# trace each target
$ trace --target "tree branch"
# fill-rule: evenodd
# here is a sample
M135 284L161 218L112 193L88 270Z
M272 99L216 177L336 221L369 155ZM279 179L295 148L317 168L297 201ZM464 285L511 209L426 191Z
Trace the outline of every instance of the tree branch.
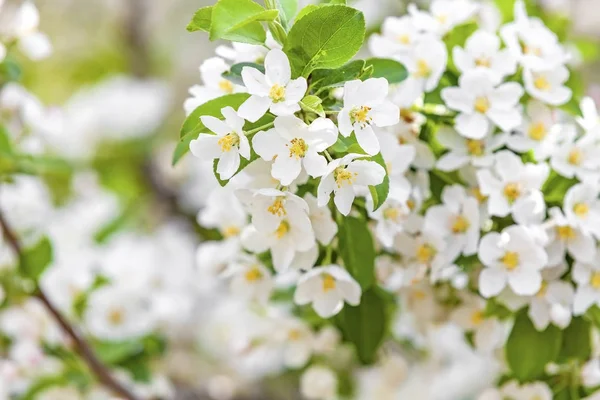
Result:
M98 379L98 381L117 395L128 400L141 400L114 378L109 369L98 358L90 346L61 313L52 304L39 285L35 297L39 299L67 335L68 335L75 345L76 351L85 362ZM10 227L1 211L0 212L0 226L9 244L20 259L22 255L22 247L15 233Z

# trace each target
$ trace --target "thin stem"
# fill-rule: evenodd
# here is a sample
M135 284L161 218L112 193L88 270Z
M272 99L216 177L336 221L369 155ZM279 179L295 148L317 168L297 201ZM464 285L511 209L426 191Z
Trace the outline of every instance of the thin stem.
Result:
M330 162L334 159L332 157L326 149L324 152L323 152L328 161Z
M245 132L246 136L248 136L258 132L262 130L270 128L274 126L274 122L269 122L271 123L268 123L259 127Z
M140 400L137 396L132 393L114 378L109 370L99 359L95 354L91 347L67 320L52 304L40 286L34 296L39 299L63 330L70 338L73 342L78 353L86 363L90 369L96 376L99 382L119 396L129 400ZM1 211L0 214L0 225L9 244L20 259L22 255L22 247L15 233L10 227Z

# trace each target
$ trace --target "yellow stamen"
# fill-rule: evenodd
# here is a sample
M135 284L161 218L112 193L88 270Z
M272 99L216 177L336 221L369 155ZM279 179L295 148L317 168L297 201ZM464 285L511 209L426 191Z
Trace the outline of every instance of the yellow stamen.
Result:
M467 218L461 215L460 215L455 218L455 219L451 228L452 232L455 234L461 233L465 233L469 228L470 227L470 223Z
M336 183L339 189L345 185L352 185L356 179L357 173L353 173L342 167L338 167L334 172L334 176Z
M351 110L350 113L350 117L351 121L353 124L357 122L364 126L364 125L369 124L372 120L371 116L369 118L369 113L372 107L362 106L361 107L357 107Z
M288 222L284 220L285 221L282 221L278 227L275 232L277 238L280 239L284 237L289 231L289 229L290 227Z
M490 107L490 103L487 97L477 97L475 100L474 107L476 111L483 114L487 112L488 111Z
M543 75L537 75L534 80L534 85L538 90L547 91L551 89L551 85L547 78Z
M115 308L110 311L108 315L108 320L111 325L119 325L123 323L124 321L124 314L122 310L117 308Z
M422 59L418 59L416 65L416 70L413 74L415 77L420 78L428 78L431 74L432 73L431 69L429 65L426 61Z
M482 310L476 310L478 311L474 311L471 315L471 323L476 326L480 325L483 322L484 318L484 314Z
M236 236L240 233L240 228L234 225L230 225L230 226L225 227L222 232L222 235L226 238L228 238Z
M400 117L405 123L409 124L414 123L416 119L415 114L413 111L407 108L401 108L400 111Z
M572 227L568 226L557 226L556 228L556 232L559 238L563 240L565 240L574 239L576 235L575 231Z
M419 246L417 250L416 257L418 261L424 264L427 264L432 261L435 256L437 252L435 248L432 246L428 244L423 244Z
M240 141L238 134L237 134L233 132L226 135L219 139L217 143L220 147L222 152L229 152L232 148L233 147L238 145Z
M299 159L304 157L308 148L308 146L304 140L305 139L299 138L295 138L291 140L291 146L289 146L290 150L290 157L296 157L296 159Z
M411 199L410 199L406 201L407 206L412 212L415 209L416 205L415 201Z
M523 53L533 55L540 56L542 55L542 51L540 48L536 47L531 47L524 44L522 45L523 49Z
M576 203L573 207L573 211L577 216L581 218L585 218L587 215L589 211L589 206L585 203Z
M545 126L542 122L538 122L538 123L533 124L529 127L528 134L529 137L534 140L539 141L543 140L546 136L547 135L547 131Z
M568 158L568 162L572 165L573 165L577 166L581 164L583 157L583 153L580 149L576 148L573 148L569 153Z
M383 211L383 213L384 219L391 220L397 222L401 214L398 208L388 208Z
M282 197L276 197L276 198L272 204L267 208L267 211L274 215L281 217L288 214L287 213L287 212L284 205L285 197L281 196Z
M513 270L518 266L519 262L519 257L518 253L509 251L507 251L501 259L501 261L508 270Z
M411 40L409 35L405 34L402 34L397 37L398 42L402 43L402 44L406 45L410 44Z
M233 93L234 86L233 85L229 80L224 79L220 81L219 80L218 86L220 90L224 92L229 94Z
M595 272L591 275L590 282L591 286L595 289L600 289L600 272Z
M297 329L291 329L288 333L288 339L291 341L297 341L301 339L302 335L302 333Z
M515 201L520 197L521 193L520 186L516 183L509 183L505 185L504 190L504 194L505 196L511 203Z
M448 16L444 14L441 14L436 17L439 23L444 24L448 21Z
M477 199L478 202L481 203L487 200L487 196L483 195L479 187L475 187L470 189L470 194Z
M262 279L263 278L263 274L261 270L257 266L253 266L247 271L246 271L244 276L247 282L255 282Z
M491 62L489 58L485 57L481 57L476 59L475 60L475 65L477 66L489 68L491 66Z
M277 103L282 101L285 100L285 91L286 93L285 87L278 84L274 84L271 88L269 92L269 96L274 103Z
M334 277L329 274L323 274L322 281L322 291L327 292L336 288L336 281Z
M540 289L536 295L538 297L543 297L546 295L548 287L548 283L544 281L543 280Z
M484 141L480 140L467 139L466 144L467 150L470 155L477 156L481 156L484 154L485 146Z

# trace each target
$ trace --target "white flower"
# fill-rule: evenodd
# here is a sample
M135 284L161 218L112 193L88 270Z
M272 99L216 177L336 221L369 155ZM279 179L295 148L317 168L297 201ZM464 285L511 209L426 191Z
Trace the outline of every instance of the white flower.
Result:
M346 270L336 265L329 265L315 268L301 276L298 282L294 298L295 303L299 305L305 305L311 303L317 314L323 318L329 318L339 313L342 309L345 302L351 305L355 306L360 303L361 289L359 285L350 275Z
M581 181L590 180L596 181L600 175L598 169L600 166L600 144L599 137L600 129L596 129L585 134L581 137L577 139L577 132L574 125L565 125L560 127L560 133L558 133L560 142L558 143L550 161L551 166L555 169L557 173L565 177L570 178L576 177Z
M415 44L419 41L423 34L415 25L411 16L403 16L401 17L387 17L382 24L381 34L373 34L369 39L369 48L371 52L375 57L392 58L402 53L410 51Z
M552 400L554 396L551 390L545 382L536 382L525 384L519 387L516 382L511 382L502 388L502 398L521 399L525 400L526 399Z
M600 306L600 266L598 258L596 256L593 263L587 263L575 262L573 266L572 275L572 279L577 285L573 303L573 312L575 316L583 315L591 306L595 304Z
M234 191L227 187L223 188L220 187L215 189L210 193L203 209L198 213L197 220L201 226L209 228L217 228L224 238L236 237L247 224L247 214L238 198L235 196Z
M428 209L425 217L423 230L428 231L435 232L448 240L448 247L446 251L450 254L457 254L461 253L468 256L476 253L479 240L480 232L479 208L477 200L473 197L468 197L466 191L462 186L456 185L444 187L442 194L442 198L443 204L434 206Z
M381 242L384 247L392 248L394 240L397 234L404 231L404 226L407 220L411 216L411 211L407 203L409 193L395 193L391 191L387 199L381 207L372 212L372 200L368 199L368 205L367 210L371 218L377 222L375 229L375 233L377 237Z
M446 241L438 232L423 231L420 235L412 236L404 232L397 235L395 246L398 251L405 257L404 261L407 265L409 270L413 268L416 272L412 280L414 283L424 278L425 274L431 270L432 274L436 274L451 262L459 254L449 254Z
M507 146L511 149L518 152L524 153L531 150L536 160L541 161L546 159L555 151L558 133L556 129L552 129L554 122L554 116L553 111L542 103L537 101L529 101L526 107L525 117L522 125L514 130L507 140Z
M556 265L563 261L567 252L576 260L582 262L591 262L596 253L595 241L589 233L583 231L575 224L567 219L559 208L556 207L549 210L550 220L546 227L549 241L545 249L548 253L550 265Z
M386 173L383 167L374 161L360 160L354 159L365 156L358 154L348 154L342 158L334 160L329 163L327 171L322 177L318 187L318 205L322 207L328 204L331 193L334 192L334 202L338 210L344 215L348 215L356 195L355 188L365 188L371 185L377 185L383 182Z
M600 239L600 201L598 198L600 193L600 189L597 184L587 183L579 183L570 188L567 192L564 198L564 205L563 210L568 221L572 224L577 226L585 233L591 234Z
M318 177L324 174L327 169L327 161L323 155L317 154L325 150L336 142L338 133L337 127L331 120L324 118L318 118L308 126L301 120L294 116L285 116L274 119L275 128L267 131L259 131L252 140L253 148L260 157L267 161L274 160L272 166L272 176L285 186L290 185L300 174L302 166L311 177Z
M205 241L200 244L196 252L196 266L202 273L204 277L202 289L210 289L216 283L215 279L221 277L239 257L240 243L236 240L226 240L222 241Z
M251 97L242 104L238 111L241 116L251 122L255 122L259 119L269 110L274 114L279 116L292 114L300 110L299 102L303 98L307 88L306 78L300 77L291 81L291 70L288 58L282 50L272 49L265 58L265 75L253 67L243 67L242 72L242 79Z
M500 50L500 40L497 35L483 30L478 30L471 35L466 41L464 49L457 46L453 48L453 60L456 66L462 74L474 69L486 69L498 82L503 78L516 72L517 63L511 53L506 49Z
M230 61L234 64L246 62L255 63L263 63L269 49L281 49L281 45L275 41L271 33L267 31L267 37L265 42L266 46L235 42L231 42L231 47L222 45L217 47L215 51L218 56Z
M466 294L462 304L451 313L450 319L467 332L474 332L473 340L477 350L485 352L490 352L504 344L504 330L499 320L485 314L485 310L487 302L479 296L467 295Z
M506 228L500 233L495 232L489 233L482 238L479 246L478 257L485 266L479 277L479 290L482 296L487 298L498 295L507 285L518 295L533 295L541 289L542 277L540 270L547 264L547 255L543 247L534 241L525 228L514 225Z
M226 107L220 110L225 119L224 121L211 116L203 116L200 118L203 124L216 135L202 134L196 139L190 142L190 150L194 156L203 159L219 159L217 166L217 171L222 180L231 178L237 171L240 165L240 157L250 160L250 145L248 140L243 131L244 121L232 107Z
M470 139L460 135L451 127L443 126L439 128L436 136L440 144L450 150L440 157L437 162L436 167L443 171L454 171L466 165L470 164L477 167L490 167L494 161L494 152L503 146L507 140L508 134L504 133L493 134L487 135L481 139Z
M417 9L414 4L409 4L408 9L409 13L414 19L416 24L419 28L442 36L456 26L464 22L472 16L478 10L478 5L470 0L434 0L430 6L429 13Z
M223 73L229 71L230 67L221 57L211 57L203 62L200 67L200 74L203 85L193 85L189 90L190 97L185 100L184 106L187 116L198 107L208 101L224 95L244 91L244 87L237 85L221 76Z
M528 314L530 318L537 330L544 331L551 322L562 329L564 329L570 324L572 316L571 309L572 309L574 290L570 283L558 280L547 282L543 282L540 290L530 300Z
M519 207L519 203L525 200L531 195L539 190L548 177L549 172L549 168L547 164L523 164L520 158L510 151L501 151L496 154L496 158L493 170L495 174L490 170L486 169L477 171L477 177L482 195L488 196L488 208L490 215L504 217Z
M386 99L388 92L388 81L384 78L372 78L365 81L355 80L346 82L344 86L344 105L338 116L338 123L341 135L348 137L354 131L359 145L369 154L373 155L379 153L380 145L372 126L383 127L395 125L399 122L399 108Z
M400 144L400 141L392 134L388 132L381 132L379 136L382 147L381 152L386 164L386 171L390 180L390 187L394 189L400 196L409 196L411 189L411 185L406 176L406 174L415 158L416 152L416 146L412 144Z
M301 378L300 387L300 391L305 398L313 400L334 400L337 396L337 389L338 381L334 372L329 368L318 366L312 366L304 372Z
M594 358L584 364L581 370L581 376L582 384L586 387L595 387L600 385L600 359Z
M291 192L286 192L275 189L270 189L265 189L253 190L239 189L237 192L239 198L249 207L252 217L252 223L258 231L269 232L278 228L282 220L293 215L296 218L301 218L306 222L310 223L308 216L308 206L304 200Z
M411 53L400 55L398 58L408 71L408 77L398 85L398 89L393 98L394 103L405 107L409 107L420 96L425 92L431 92L436 88L446 68L448 56L446 46L440 39L430 36L426 36L416 44Z
M580 102L580 108L582 113L582 117L577 117L576 120L584 130L588 131L596 127L600 124L600 117L594 100L590 97L584 97Z
M310 327L303 320L295 318L291 318L285 320L277 334L278 338L284 347L284 362L287 367L296 369L304 367L308 363L313 352L313 343L315 339L314 334Z
M31 59L37 61L48 57L52 52L52 45L47 36L38 30L40 17L39 12L35 5L32 1L25 1L17 7L7 7L0 16L0 38L7 42L14 40L18 41L19 49Z
M338 231L338 227L331 215L331 210L327 207L319 207L317 200L311 193L306 193L304 199L309 207L309 215L314 231L316 239L322 244L326 245L330 244Z
M232 294L240 296L246 299L254 299L263 304L267 302L271 294L273 287L273 280L271 274L268 269L257 260L250 257L242 262L236 263L232 266L232 272L233 276L231 280L230 289Z
M448 107L460 112L455 121L455 128L463 136L473 139L482 139L489 131L490 121L504 131L508 131L520 125L522 121L522 117L518 107L519 100L523 94L523 89L518 83L514 82L503 83L497 86L490 75L488 71L472 70L463 74L459 79L459 87L451 87L443 89L441 93L442 98Z
M535 71L528 69L523 70L523 77L526 91L534 98L554 106L562 105L569 101L572 95L572 90L564 85L569 76L569 72L567 68L563 66L559 66L550 70Z

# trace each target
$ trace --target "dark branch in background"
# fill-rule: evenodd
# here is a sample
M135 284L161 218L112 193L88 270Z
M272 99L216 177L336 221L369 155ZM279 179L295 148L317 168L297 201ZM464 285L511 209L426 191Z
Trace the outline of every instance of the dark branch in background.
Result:
M141 400L114 378L109 369L99 359L94 352L91 347L61 313L52 304L40 286L34 296L39 299L73 343L77 352L97 378L100 383L120 397L129 400ZM22 257L22 247L18 238L7 222L1 211L0 214L0 225L5 237L19 259Z

